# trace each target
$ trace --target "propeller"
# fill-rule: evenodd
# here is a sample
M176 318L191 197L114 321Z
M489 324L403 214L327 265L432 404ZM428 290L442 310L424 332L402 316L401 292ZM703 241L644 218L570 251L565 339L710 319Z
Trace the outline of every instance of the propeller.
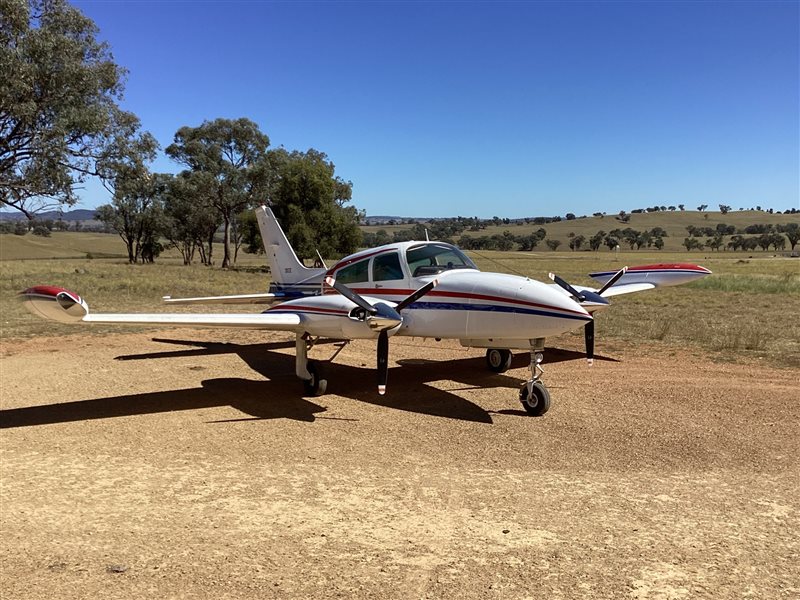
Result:
M389 331L402 324L402 318L400 312L426 294L438 284L438 280L433 280L420 288L398 303L393 307L383 302L372 304L342 283L337 282L334 278L329 276L324 280L327 284L356 305L365 310L367 314L365 320L370 328L379 330L377 349L378 394L385 395L388 378L388 363Z
M603 286L597 293L598 295L602 296L604 292L614 285L627 271L629 267L625 266L612 276Z
M554 273L549 273L549 278L569 293L581 304L588 302L595 305L607 305L608 301L602 294L613 286L626 272L629 267L625 266L617 272L596 292L589 290L578 291L566 281ZM594 351L595 329L594 320L587 322L584 328L586 356L589 366L593 364Z

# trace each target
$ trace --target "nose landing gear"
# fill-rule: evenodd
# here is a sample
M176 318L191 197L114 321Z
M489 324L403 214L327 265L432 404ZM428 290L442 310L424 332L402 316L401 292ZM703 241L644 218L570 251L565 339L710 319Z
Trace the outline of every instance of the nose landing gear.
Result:
M540 416L544 414L549 410L551 401L549 392L546 387L541 381L541 376L544 370L541 365L543 359L544 343L544 339L536 339L531 349L531 361L530 365L531 373L531 379L524 383L520 389L519 398L524 408L528 414L535 416Z

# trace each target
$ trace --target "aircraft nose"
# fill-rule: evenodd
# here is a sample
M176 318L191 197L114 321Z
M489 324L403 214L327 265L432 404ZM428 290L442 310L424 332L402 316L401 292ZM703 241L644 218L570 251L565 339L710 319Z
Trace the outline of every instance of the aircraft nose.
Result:
M548 317L546 325L541 323L539 325L548 331L547 335L557 335L580 327L593 320L592 315L574 299L555 288L535 280L529 280L523 291L530 302L538 304L542 310L542 316Z
M534 282L541 286L543 294L546 299L546 302L554 308L574 316L578 319L584 321L592 320L591 314L587 311L573 298L550 286L539 282Z

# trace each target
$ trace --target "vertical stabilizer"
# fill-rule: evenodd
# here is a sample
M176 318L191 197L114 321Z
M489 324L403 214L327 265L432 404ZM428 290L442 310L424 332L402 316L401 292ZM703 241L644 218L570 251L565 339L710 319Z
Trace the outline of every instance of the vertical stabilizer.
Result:
M275 216L270 208L262 205L255 210L258 223L274 284L278 290L286 290L290 288L298 292L319 291L323 277L326 272L326 268L309 268L302 264L288 241Z

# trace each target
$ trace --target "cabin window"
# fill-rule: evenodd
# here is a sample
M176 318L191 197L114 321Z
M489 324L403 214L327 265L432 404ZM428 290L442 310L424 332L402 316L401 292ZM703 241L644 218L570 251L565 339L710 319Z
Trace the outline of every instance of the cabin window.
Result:
M409 268L413 277L436 274L444 270L455 269L477 269L473 262L457 248L447 244L429 243L407 249L407 259Z
M396 251L375 256L373 260L373 281L382 281L403 279L404 275L400 263L399 257Z
M364 282L368 282L368 268L369 260L367 259L352 264L337 271L336 276L336 280L344 284Z

